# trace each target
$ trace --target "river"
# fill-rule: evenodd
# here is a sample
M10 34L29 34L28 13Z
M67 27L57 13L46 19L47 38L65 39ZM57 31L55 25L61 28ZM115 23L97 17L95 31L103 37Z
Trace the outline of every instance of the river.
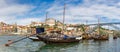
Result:
M13 44L8 47L5 47L4 44L7 43L8 40L14 40L22 38L19 36L0 36L0 52L120 52L120 39L119 38L114 40L115 39L109 38L109 40L107 41L101 41L87 40L83 40L78 43L74 43L60 44L51 44L47 45L44 43L40 41L39 42L35 42L29 39L25 39L19 42Z

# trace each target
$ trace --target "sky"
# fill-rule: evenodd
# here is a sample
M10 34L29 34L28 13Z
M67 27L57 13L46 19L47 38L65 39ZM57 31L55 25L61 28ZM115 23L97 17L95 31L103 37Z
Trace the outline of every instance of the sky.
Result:
M46 14L48 11L48 18L53 18L57 20L62 21L63 13L64 2L65 4L66 2L66 8L65 23L70 24L77 24L86 23L86 21L90 24L97 23L98 18L99 18L101 23L118 22L120 22L120 0L0 0L0 21L3 22L10 24L12 24L16 23L20 25L25 25L29 24L33 21L38 22L44 22L45 20Z

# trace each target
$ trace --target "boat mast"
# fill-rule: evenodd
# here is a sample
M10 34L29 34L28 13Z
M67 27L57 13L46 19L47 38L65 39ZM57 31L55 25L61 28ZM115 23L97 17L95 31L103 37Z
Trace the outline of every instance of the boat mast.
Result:
M63 10L64 8L63 13L63 29L61 30L65 30L64 24L65 26L64 21L65 23L65 12L66 4L64 2L64 6Z
M98 18L98 33L100 36L100 28L99 17Z
M87 19L86 22L86 26L88 22L88 21Z
M48 12L46 12L46 15L45 24L46 26L46 22L48 17Z
M14 29L16 34L17 30L17 23L15 21L14 27L15 25L15 29Z

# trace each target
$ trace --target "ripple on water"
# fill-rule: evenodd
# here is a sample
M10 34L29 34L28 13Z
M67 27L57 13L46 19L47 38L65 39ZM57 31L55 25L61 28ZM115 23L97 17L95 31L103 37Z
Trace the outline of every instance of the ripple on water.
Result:
M7 41L7 40L12 39L13 40L19 37L20 36L16 37L18 36L0 36L0 52L120 52L120 46L119 42L120 44L120 39L119 38L115 40L111 39L108 41L100 41L88 40L84 40L79 43L75 43L69 44L70 43L66 44L54 44L44 45L44 43L42 42L33 42L32 40L28 39L26 39L11 45L12 46L6 47L1 45L5 44Z
M19 35L18 37L16 36L0 36L0 42L1 40L0 45L1 45L0 48L0 52L32 52L38 50L38 48L42 45L44 44L41 42L33 42L33 41L29 39L25 39L19 42L13 44L8 47L3 46L6 42L7 44L7 42L9 39L12 40L19 38Z

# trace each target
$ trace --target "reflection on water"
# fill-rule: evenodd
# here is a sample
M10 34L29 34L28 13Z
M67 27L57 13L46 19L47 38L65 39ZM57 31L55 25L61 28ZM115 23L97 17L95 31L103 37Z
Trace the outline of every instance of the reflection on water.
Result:
M119 42L120 44L120 39L119 38L115 40L114 41L111 37L109 40L110 41L100 41L88 40L84 40L78 43L73 43L59 44L52 44L46 45L42 42L33 42L32 40L28 39L23 40L17 43L13 44L9 47L5 47L3 46L7 41L8 40L16 40L14 39L18 38L18 36L0 36L0 52L120 52L120 46Z
M40 48L39 48L38 52L40 51L41 52L65 52L67 48L68 50L69 48L73 49L78 47L76 46L80 44L78 43L65 43L61 44L57 45L59 44L49 44L44 46ZM69 50L67 51L71 51L73 50Z

